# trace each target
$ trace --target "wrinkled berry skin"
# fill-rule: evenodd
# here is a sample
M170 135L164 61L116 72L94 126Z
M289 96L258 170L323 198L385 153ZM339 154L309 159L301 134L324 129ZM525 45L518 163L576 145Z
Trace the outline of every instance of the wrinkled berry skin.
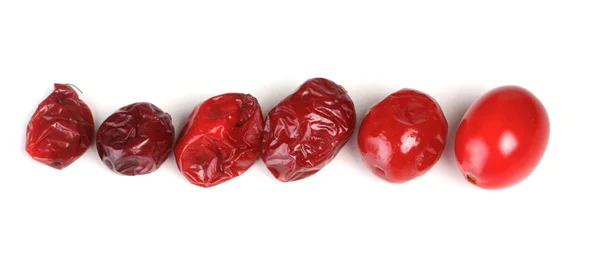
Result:
M236 93L228 93L210 98L194 108L183 127L174 148L175 157L178 168L191 183L205 188L214 186L236 177L248 170L254 163L259 155L263 122L262 111L256 98L248 94Z
M508 85L492 89L476 101L465 114L458 127L454 146L456 158L461 171L466 180L482 189L497 190L511 187L523 181L533 172L540 162L544 154L549 141L550 125L548 114L544 106L536 96L525 88Z
M108 168L123 175L132 176L152 173L160 167L167 159L174 143L174 129L171 116L152 104L145 102L138 102L120 108L106 119L98 129L96 140L98 155Z
M94 136L94 122L91 110L79 97L76 91L72 86L65 84L54 84L54 91L38 105L37 109L29 121L26 131L26 152L35 160L56 169L60 170L67 167L80 157L88 148Z
M440 158L445 147L448 129L447 121L440 106L433 98L422 92L411 89L402 89L390 95L370 108L363 120L359 129L357 138L362 160L373 173L389 182L396 183L404 183L426 173Z
M271 173L279 180L283 182L295 181L311 176L327 165L347 142L355 129L356 115L354 104L346 90L332 81L322 78L314 78L306 81L292 94L281 101L269 112L265 122L261 158Z

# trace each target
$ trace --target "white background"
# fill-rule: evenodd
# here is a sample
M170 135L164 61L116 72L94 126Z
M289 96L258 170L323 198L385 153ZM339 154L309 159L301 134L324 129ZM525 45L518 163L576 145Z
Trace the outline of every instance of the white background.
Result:
M563 5L544 1L403 1L350 3L346 1L162 1L1 1L0 5L0 49L2 177L0 183L0 272L499 272L600 272L599 178L591 170L598 168L598 116L595 95L600 91L600 44L598 38L600 21L594 1L562 1ZM369 106L402 87L416 88L436 97L451 124L448 148L439 163L425 175L406 184L396 185L377 180L361 163L354 138L326 168L308 179L291 183L277 182L259 161L241 177L209 189L192 186L179 174L172 157L154 174L125 178L110 172L99 160L94 147L64 171L56 171L31 160L24 151L26 125L37 104L49 94L55 82L76 84L84 93L82 97L93 110L97 126L117 108L136 101L150 101L172 115L177 132L193 107L209 97L227 92L248 92L257 97L265 113L309 77L327 77L346 87L354 101L360 121ZM521 185L502 191L484 191L470 185L460 177L451 152L453 132L466 107L487 90L503 84L520 84L535 93L549 110L552 134L546 155L534 173Z

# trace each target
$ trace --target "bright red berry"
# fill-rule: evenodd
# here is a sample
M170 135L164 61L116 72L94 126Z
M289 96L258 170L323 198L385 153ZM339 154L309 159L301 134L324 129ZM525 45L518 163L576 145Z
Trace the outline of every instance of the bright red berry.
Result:
M257 99L251 95L238 93L228 93L210 98L194 108L182 129L174 148L174 154L178 168L191 183L203 187L211 187L237 177L249 169L255 162L260 152L261 136L264 122L261 109Z
M80 99L73 86L66 84L55 84L53 92L42 101L29 121L26 132L26 152L35 160L58 170L65 168L71 164L84 154L87 150L94 137L94 121L91 110L85 102Z
M455 145L455 155L462 173L466 179L478 187L486 189L500 189L509 187L521 182L532 173L541 160L548 144L550 128L549 118L545 108L538 98L529 91L521 87L515 86L502 86L489 91L469 108L459 125L456 136Z
M445 146L448 128L447 121L440 106L433 98L422 92L411 89L402 89L390 95L370 108L363 120L358 132L358 145L363 161L374 174L390 182L401 183L409 181L426 173L440 158Z

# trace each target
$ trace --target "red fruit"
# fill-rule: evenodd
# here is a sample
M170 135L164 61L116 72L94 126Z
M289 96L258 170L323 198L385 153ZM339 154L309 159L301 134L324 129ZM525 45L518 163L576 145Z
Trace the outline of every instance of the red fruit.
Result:
M514 86L503 86L491 90L472 105L465 114L458 128L455 143L455 155L461 170L466 179L480 188L489 189L500 189L512 186L522 181L532 173L543 157L549 138L549 120L547 112L541 102L530 92L522 87Z
M427 172L440 158L445 146L448 128L447 121L440 106L432 97L419 91L411 89L402 89L385 98L380 102L372 106L364 118L358 132L358 145L363 161L372 172L381 178L393 183L403 183L420 176Z
M35 160L59 170L67 167L80 157L88 148L93 138L94 132L94 121L91 111L87 105L81 100L72 86L65 84L54 84L54 91L44 100L38 105L37 109L29 121L26 132L26 151Z
M260 145L263 122L262 114L258 100L249 94L229 93L210 98L201 104L195 107L193 111L189 116L180 134L174 149L175 157L178 168L191 183L203 187L209 187L217 185L240 175L250 168L256 160L260 151Z
M118 173L130 176L148 174L158 169L167 159L174 141L174 129L172 123L171 116L152 104L145 101L124 106L108 117L101 125L97 132L96 143L99 156L108 168Z
M349 139L355 128L356 118L354 104L344 88L329 80L322 78L314 78L308 80L299 87L297 91L285 98L270 111L265 122L262 147L262 159L271 173L280 181L285 182L297 180L311 176L320 170L332 160Z

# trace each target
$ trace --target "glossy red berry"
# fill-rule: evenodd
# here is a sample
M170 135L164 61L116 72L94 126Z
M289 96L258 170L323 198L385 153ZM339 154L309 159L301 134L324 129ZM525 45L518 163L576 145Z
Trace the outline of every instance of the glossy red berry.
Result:
M420 176L427 172L440 158L445 146L448 128L447 121L440 106L433 98L422 92L411 89L402 89L390 95L370 108L363 120L358 131L358 145L363 162L373 173L389 182L398 183L403 183Z
M259 103L256 98L248 94L234 93L229 93L210 98L194 108L181 131L174 149L175 158L178 168L191 183L203 187L211 187L227 181L240 175L249 169L256 160L259 154L263 124L263 118Z
M457 131L455 143L455 155L459 166L465 178L476 186L486 189L500 189L509 187L521 182L531 174L540 162L542 158L548 143L550 130L549 117L543 104L530 91L518 86L503 86L491 90L475 102L468 110L461 121Z
M172 123L171 116L152 104L145 102L139 102L122 107L107 118L98 129L96 140L97 151L101 159L109 169L121 174L130 176L148 174L158 169L167 159L174 143L174 129Z
M356 120L356 115L354 105L346 90L332 81L322 78L314 78L306 81L293 93L277 104L269 113L266 119L263 136L262 153L262 159L269 170L278 180L285 182L299 180L311 176L327 165L347 142L354 131Z
M67 167L80 157L88 148L94 136L94 122L91 110L79 97L73 86L65 84L55 84L53 92L48 96L38 105L37 109L29 121L26 132L26 151L33 159L44 164L59 170Z

